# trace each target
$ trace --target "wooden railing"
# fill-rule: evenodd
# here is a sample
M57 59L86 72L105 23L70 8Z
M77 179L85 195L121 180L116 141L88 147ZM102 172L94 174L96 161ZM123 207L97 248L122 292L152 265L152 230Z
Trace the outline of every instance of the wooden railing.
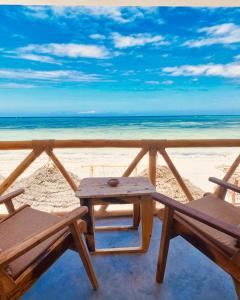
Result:
M55 149L78 148L140 148L139 152L121 176L130 176L144 156L148 154L148 171L149 177L153 184L156 185L157 154L160 154L171 171L186 197L190 201L194 199L191 193L167 152L167 149L172 148L189 148L230 147L240 147L240 139L214 139L210 140L44 140L22 141L0 141L0 150L32 150L25 158L0 185L0 195L4 193L16 180L42 153L46 153L59 170L74 192L77 188L76 184L68 172L54 152ZM240 163L240 156L239 154L225 175L223 180L229 180ZM221 195L222 191L219 187L215 192L216 194ZM106 206L99 210L103 215L106 211Z

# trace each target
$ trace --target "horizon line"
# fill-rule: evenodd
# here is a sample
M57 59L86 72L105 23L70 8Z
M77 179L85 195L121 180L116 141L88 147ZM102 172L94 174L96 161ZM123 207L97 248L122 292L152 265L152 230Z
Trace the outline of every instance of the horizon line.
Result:
M135 117L192 117L216 116L240 116L240 113L234 114L221 114L217 113L219 114L176 114L152 115L113 115L105 114L107 115L102 114L90 115L65 115L67 116L59 115L44 115L36 116L32 115L14 116L0 116L0 118L97 118L116 117L114 118L121 117L130 117L128 118Z

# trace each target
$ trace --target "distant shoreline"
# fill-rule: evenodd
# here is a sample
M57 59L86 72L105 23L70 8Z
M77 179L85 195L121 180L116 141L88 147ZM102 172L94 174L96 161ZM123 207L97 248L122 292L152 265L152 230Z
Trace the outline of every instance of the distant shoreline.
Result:
M183 139L236 138L240 138L240 115L214 115L192 116L187 116L121 116L107 117L93 116L89 117L85 116L81 117L18 117L0 118L0 140L17 140L50 139L119 139Z
M24 116L0 116L0 119L5 118L9 118L7 119L14 118L12 119L21 118L34 118L38 119L45 118L149 118L147 117L154 118L159 118L184 117L212 117L240 117L240 113L236 114L179 114L159 115L103 115L105 114L99 115L83 115L85 114L79 115L65 115L67 116L61 115L54 115L30 116L32 115L27 116L23 115Z

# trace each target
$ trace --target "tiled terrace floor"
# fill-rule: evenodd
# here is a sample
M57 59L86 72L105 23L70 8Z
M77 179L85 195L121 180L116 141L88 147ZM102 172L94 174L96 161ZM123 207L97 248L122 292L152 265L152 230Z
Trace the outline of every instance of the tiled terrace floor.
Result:
M99 291L93 291L86 276L81 262L77 254L71 251L66 252L44 276L28 291L22 299L27 300L61 300L65 299L72 300L88 299L95 300L118 300L133 299L139 300L143 299L180 300L232 300L236 299L234 288L230 277L213 263L180 237L178 237L171 241L169 256L164 282L161 286L155 282L156 263L157 259L161 229L161 224L158 219L155 219L153 235L150 248L147 254L133 255L116 255L108 256L100 255L91 257L100 285ZM139 232L97 232L97 245L102 247L111 246L132 246L137 244ZM114 220L102 220L97 222L102 225L107 225ZM130 220L124 219L117 219L122 223L130 222Z

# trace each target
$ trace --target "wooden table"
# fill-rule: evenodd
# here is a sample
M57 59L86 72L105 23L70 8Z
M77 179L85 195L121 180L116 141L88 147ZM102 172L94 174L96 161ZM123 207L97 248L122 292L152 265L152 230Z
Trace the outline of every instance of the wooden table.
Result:
M80 200L81 205L87 206L89 210L88 214L84 216L87 224L87 231L85 235L87 245L90 252L96 254L136 253L142 253L147 251L149 247L152 232L153 216L153 202L151 197L151 193L155 192L155 188L151 183L149 179L145 177L116 177L119 181L119 185L116 187L112 187L107 184L109 177L102 177L96 178L90 177L92 178L84 178L75 194ZM141 245L137 247L128 247L119 248L97 249L95 247L95 240L94 205L119 204L129 204L129 203L139 207L141 212L141 222L142 226L141 237ZM133 226L123 226L113 227L106 226L99 229L104 230L122 230L137 229L140 219L136 220L135 218Z

